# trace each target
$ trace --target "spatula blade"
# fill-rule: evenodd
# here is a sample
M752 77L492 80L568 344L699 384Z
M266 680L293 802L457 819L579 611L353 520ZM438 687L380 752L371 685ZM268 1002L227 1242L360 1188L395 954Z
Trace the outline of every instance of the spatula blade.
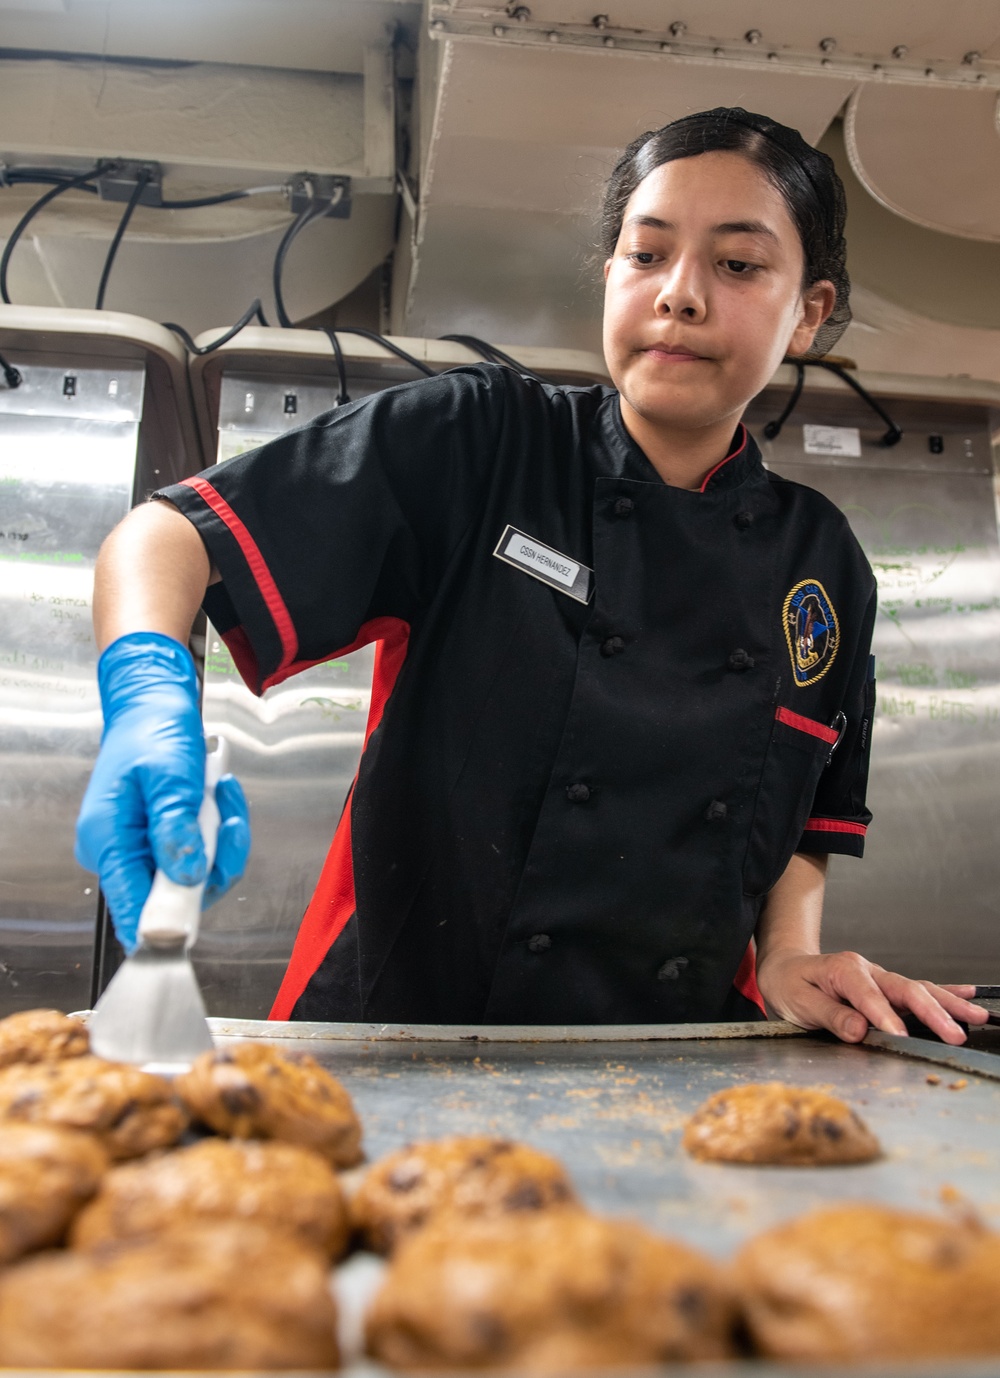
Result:
M193 969L183 941L170 946L142 943L118 970L99 1001L88 1023L92 1050L100 1057L141 1065L154 1065L161 1070L177 1070L190 1065L194 1058L213 1047L204 1005Z

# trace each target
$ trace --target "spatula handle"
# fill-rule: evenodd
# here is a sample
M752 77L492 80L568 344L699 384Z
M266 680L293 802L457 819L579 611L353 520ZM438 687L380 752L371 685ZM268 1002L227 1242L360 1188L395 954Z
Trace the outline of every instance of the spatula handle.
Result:
M204 882L190 886L174 882L161 870L157 870L150 893L144 906L138 926L138 938L155 944L175 943L183 939L188 947L194 944L199 930ZM215 786L226 770L228 761L228 745L222 737L213 737L206 741L205 790L199 814L199 820L209 872L214 862L220 815L215 796Z

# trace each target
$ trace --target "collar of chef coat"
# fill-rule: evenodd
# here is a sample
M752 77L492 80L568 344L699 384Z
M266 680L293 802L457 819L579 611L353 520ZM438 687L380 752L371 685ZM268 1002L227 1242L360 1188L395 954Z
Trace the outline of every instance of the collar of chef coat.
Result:
M701 493L714 493L737 488L750 477L762 471L762 459L756 443L741 422L737 427L726 455L708 472L700 488ZM662 478L643 451L628 432L621 414L620 398L615 394L612 405L606 409L606 440L623 462L623 477L646 482L663 482Z

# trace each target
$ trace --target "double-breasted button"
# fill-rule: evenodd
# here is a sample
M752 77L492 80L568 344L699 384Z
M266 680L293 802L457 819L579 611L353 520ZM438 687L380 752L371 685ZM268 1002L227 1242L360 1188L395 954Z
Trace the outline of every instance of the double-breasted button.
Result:
M626 648L626 644L623 638L617 635L613 635L605 640L600 647L601 655L607 658L615 656L623 652Z
M582 782L576 782L569 784L566 788L566 795L570 802L579 804L587 802L591 796L591 790L589 786Z
M728 814L728 810L727 806L724 802L717 800L712 800L705 811L705 819L709 822L719 822L724 820Z
M728 665L730 670L741 672L754 668L755 660L745 649L737 648L732 652L728 658Z
M755 519L754 514L748 511L738 511L733 518L734 523L739 530L748 530L753 524Z
M626 518L632 515L635 505L633 499L626 497L618 497L613 504L613 511L615 516L621 518Z
M536 934L529 938L527 944L528 950L533 953L539 953L544 952L550 949L552 945L552 941L550 936L546 934Z
M689 965L689 959L682 956L669 959L661 965L656 974L658 981L676 980Z

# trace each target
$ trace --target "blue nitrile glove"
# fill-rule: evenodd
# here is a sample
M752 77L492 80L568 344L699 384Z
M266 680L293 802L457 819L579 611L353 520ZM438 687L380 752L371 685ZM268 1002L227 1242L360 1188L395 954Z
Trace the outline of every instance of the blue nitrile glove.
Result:
M206 859L197 818L204 794L205 746L194 663L188 650L173 638L152 631L123 635L104 651L97 668L104 719L102 743L77 822L76 860L97 873L108 901L117 935L128 952L134 949L139 918L158 867L177 883L193 885L205 878ZM232 775L219 781L215 794L221 817L214 864L205 889L205 905L220 897L243 874L250 847L249 815L242 788Z

